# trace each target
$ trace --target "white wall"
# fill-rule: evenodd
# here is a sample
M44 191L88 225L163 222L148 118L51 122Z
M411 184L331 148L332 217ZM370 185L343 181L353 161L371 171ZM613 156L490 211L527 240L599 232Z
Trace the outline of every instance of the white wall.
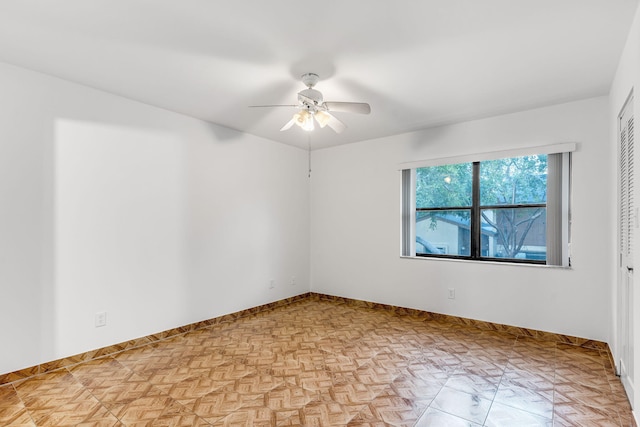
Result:
M0 343L0 374L303 293L309 291L309 184L306 151L248 135L16 67L0 63L0 275ZM94 328L94 314L107 311L107 326ZM269 280L275 279L275 289L269 289ZM292 276L296 276L296 286L289 285Z
M612 168L607 97L600 97L581 101L321 150L313 152L313 174L311 180L312 231L311 236L312 291L371 301L605 341L609 340L611 317L611 289L614 219L610 205L616 201L612 191L615 173ZM428 259L400 259L400 178L398 163L562 142L578 142L578 150L573 154L572 222L572 269L547 267ZM448 299L447 288L455 288L455 300Z
M610 131L611 150L615 154L613 160L614 167L617 168L618 150L618 131L619 127L618 117L630 93L634 89L634 121L636 128L640 122L640 94L638 90L640 86L640 7L636 13L609 95L610 103L609 115L611 124ZM640 397L636 387L640 382L640 353L637 349L637 343L640 343L640 292L636 291L632 303L635 308L634 333L634 340L636 347L634 364L636 374L632 381L636 384L635 402L632 402L636 414L640 405ZM613 286L613 295L612 302L613 318L611 324L612 334L611 347L615 361L618 362L621 356L620 341L618 335L619 322L617 308L618 295L616 286ZM640 153L638 134L636 131L635 138L635 183L640 182L640 170L639 166ZM635 271L640 265L640 251L637 244L639 232L634 235L635 244L634 263ZM619 284L622 279L619 271L615 268L612 284ZM635 274L634 285L636 289L640 281L636 272ZM616 263L618 251L614 251L614 263ZM638 195L636 191L636 207L638 202ZM618 208L616 203L613 208Z

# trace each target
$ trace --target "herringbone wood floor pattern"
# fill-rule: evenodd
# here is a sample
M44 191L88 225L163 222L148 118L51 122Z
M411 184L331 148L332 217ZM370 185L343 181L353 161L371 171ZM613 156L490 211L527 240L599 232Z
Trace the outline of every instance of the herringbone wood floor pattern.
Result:
M607 352L559 343L541 341L459 325L325 301L304 301L204 329L0 387L0 425L7 426L412 426L634 426L630 407L618 378L610 371Z

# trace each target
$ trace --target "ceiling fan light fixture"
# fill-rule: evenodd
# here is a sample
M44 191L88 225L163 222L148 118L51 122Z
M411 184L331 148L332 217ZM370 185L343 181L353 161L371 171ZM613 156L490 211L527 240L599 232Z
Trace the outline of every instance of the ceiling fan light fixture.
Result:
M314 130L313 114L306 110L302 110L294 115L295 123L305 131L310 131Z
M314 115L316 121L317 121L321 128L324 128L328 123L331 117L326 113L322 111L317 111Z

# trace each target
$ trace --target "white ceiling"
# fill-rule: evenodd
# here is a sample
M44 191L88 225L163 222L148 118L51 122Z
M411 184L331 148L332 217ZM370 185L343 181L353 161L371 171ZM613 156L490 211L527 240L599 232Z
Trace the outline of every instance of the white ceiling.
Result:
M315 88L323 92L325 100L369 102L373 110L370 115L335 113L349 128L339 136L327 128L314 130L310 140L314 149L391 135L433 126L584 98L607 94L639 0L326 0L322 1L272 0L4 0L0 1L0 60L276 141L307 148L307 133L297 127L282 133L278 129L292 117L293 109L247 108L257 104L294 104L298 90L305 89L299 78L304 72L316 72L322 79Z

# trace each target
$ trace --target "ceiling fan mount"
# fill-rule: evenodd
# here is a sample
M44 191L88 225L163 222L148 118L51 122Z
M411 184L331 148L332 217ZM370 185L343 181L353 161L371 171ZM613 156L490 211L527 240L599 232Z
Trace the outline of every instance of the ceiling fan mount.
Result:
M342 112L364 114L369 114L371 109L368 103L344 102L325 102L322 93L314 88L320 79L318 74L310 72L302 75L301 80L307 89L301 90L297 95L298 103L293 105L262 105L253 107L293 107L298 109L291 120L284 125L280 130L283 131L290 129L295 123L304 130L310 131L314 129L314 122L317 122L321 128L328 126L337 133L340 133L346 129L346 125L330 113L335 112Z
M303 83L310 89L311 89L316 85L319 80L319 78L318 74L312 73L306 73L301 76L301 78Z

